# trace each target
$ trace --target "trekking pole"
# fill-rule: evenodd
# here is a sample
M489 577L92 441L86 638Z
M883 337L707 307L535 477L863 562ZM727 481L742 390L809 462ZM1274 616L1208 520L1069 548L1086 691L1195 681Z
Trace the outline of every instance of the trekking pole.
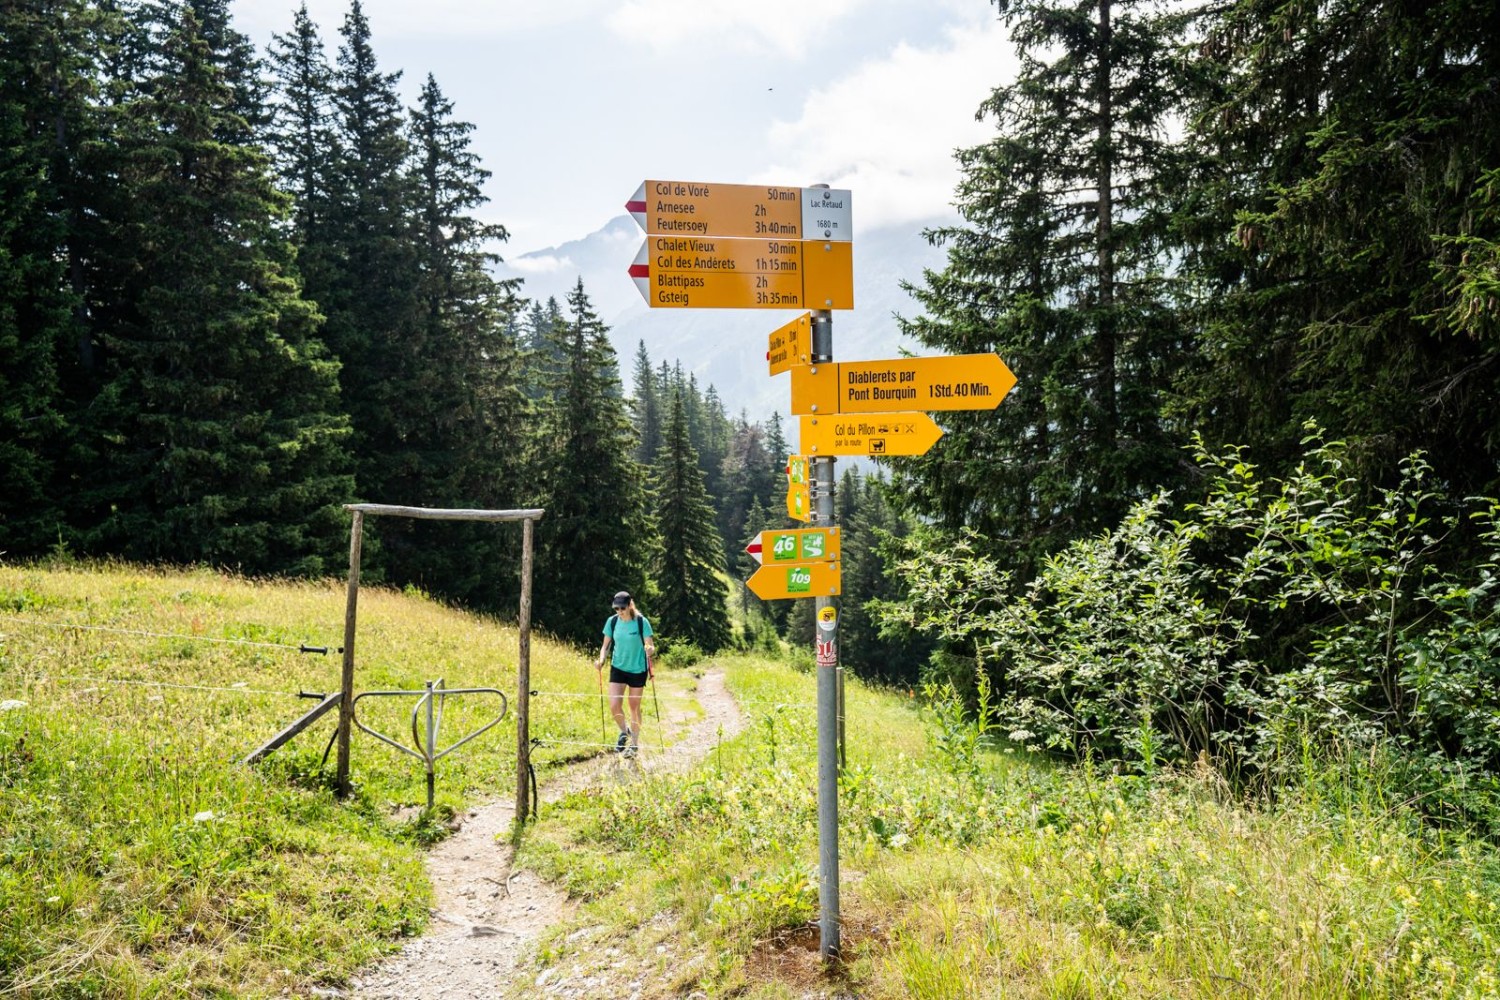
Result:
M596 669L596 678L598 685L600 700L599 704L601 719L601 744L609 744L605 719L605 709L604 694L602 682L602 666Z
M648 656L648 680L650 684L653 698L653 709L658 723L659 743L660 748L664 753L665 747L664 733L660 716L655 685L654 684L654 668Z

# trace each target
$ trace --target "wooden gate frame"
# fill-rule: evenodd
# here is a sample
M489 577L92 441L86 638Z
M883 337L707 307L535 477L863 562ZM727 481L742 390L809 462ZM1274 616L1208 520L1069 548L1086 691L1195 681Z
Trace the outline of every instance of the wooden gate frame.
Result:
M349 776L354 690L355 642L363 520L365 514L436 520L501 522L518 520L523 522L523 541L518 626L519 633L517 718L517 772L515 826L517 830L529 818L529 685L534 523L544 515L544 509L500 510L427 508L376 504L346 504L343 508L353 513L350 548L350 570L348 582L337 743L337 789L340 797L347 797L351 789Z

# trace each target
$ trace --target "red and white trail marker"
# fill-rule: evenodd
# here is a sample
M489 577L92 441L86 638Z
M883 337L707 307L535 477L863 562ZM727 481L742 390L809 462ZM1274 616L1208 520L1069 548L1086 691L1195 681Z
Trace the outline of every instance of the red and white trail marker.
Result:
M763 564L762 547L760 536L758 535L746 545L744 551L758 564Z

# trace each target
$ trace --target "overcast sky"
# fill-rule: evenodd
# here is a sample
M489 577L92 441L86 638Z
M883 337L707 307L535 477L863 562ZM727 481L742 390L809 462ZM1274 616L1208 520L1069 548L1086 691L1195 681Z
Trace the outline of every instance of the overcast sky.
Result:
M413 0L364 0L377 55L385 71L403 70L402 93L409 106L429 71L455 105L455 115L477 125L473 146L490 172L488 217L511 230L506 258L585 236L617 217L641 180L660 179L801 186L821 182L853 190L854 229L932 218L949 210L957 175L951 153L993 133L973 116L992 88L1014 77L1014 60L992 6L981 0ZM288 32L297 0L236 0L235 23L264 49L273 32ZM307 0L333 61L348 0Z

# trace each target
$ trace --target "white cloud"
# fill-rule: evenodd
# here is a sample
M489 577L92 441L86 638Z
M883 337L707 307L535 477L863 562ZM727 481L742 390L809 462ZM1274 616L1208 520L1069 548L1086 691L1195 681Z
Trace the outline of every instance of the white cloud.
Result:
M855 229L929 219L949 212L960 173L952 155L956 149L976 145L993 135L993 122L977 122L974 114L993 89L1016 78L1016 60L1006 32L993 15L949 30L942 44L922 49L902 43L884 57L868 61L848 76L808 95L797 120L774 125L768 138L777 162L755 181L767 183L825 183L853 191Z
M606 0L557 0L551 3L537 3L533 0L423 0L419 4L406 0L363 0L363 9L377 41L394 34L435 38L496 38L525 31L597 18L614 6ZM237 28L254 33L272 30L283 33L289 30L300 0L241 0L233 7ZM325 38L332 38L349 10L349 0L306 0L310 17L323 31Z
M697 46L726 44L755 51L768 51L800 59L812 45L826 41L832 23L867 4L869 0L822 0L813 8L802 0L626 0L609 19L610 26L626 39L644 43L660 51L690 44Z
M524 275L546 275L577 268L575 264L569 257L546 254L535 254L516 258L507 261L511 269Z

